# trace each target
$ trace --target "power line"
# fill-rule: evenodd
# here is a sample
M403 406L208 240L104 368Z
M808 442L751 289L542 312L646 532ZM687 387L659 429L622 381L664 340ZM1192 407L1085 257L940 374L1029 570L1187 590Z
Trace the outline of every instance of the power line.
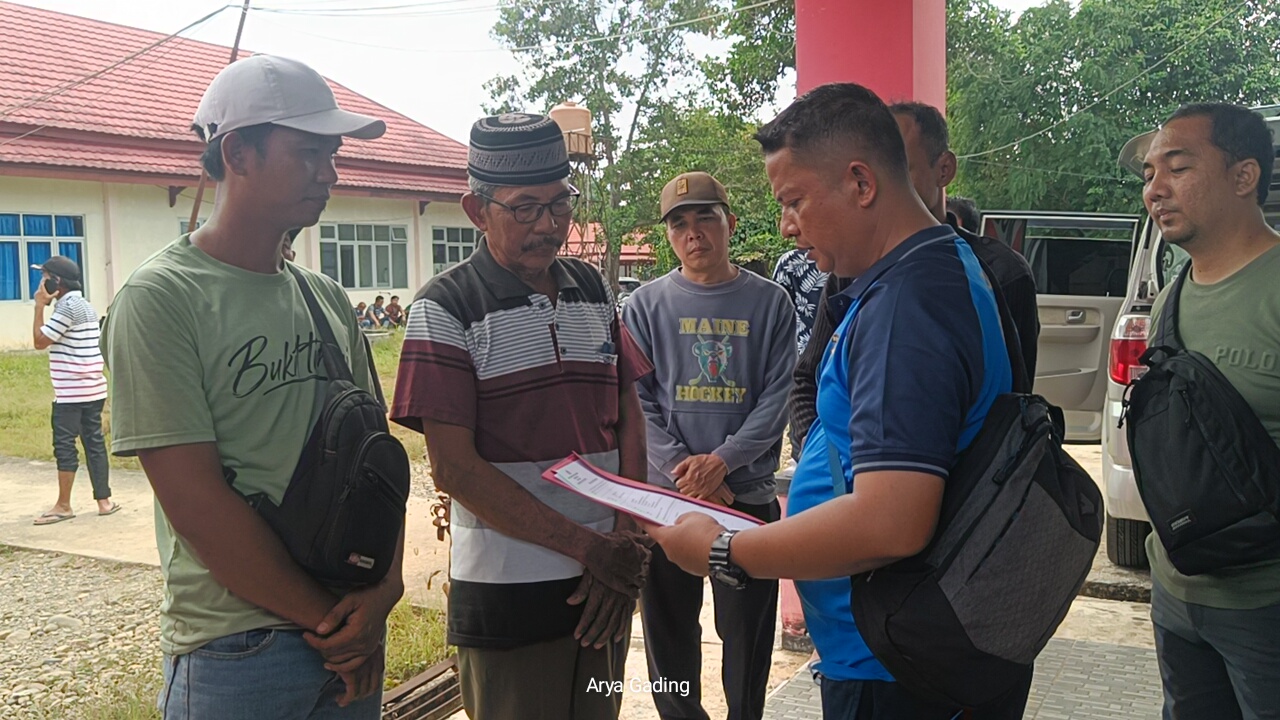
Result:
M498 9L502 6L498 4L479 6L445 8L430 10L414 10L422 4L388 6L364 8L332 9L274 8L270 7L254 8L254 12L301 17L322 17L345 18L361 17L374 18L403 17L441 17L482 13Z
M63 83L44 94L10 107L0 110L0 121L20 110L33 106L74 89L90 82L178 37L183 33L211 19L227 9L231 5L224 5L201 18L185 26L179 30L154 42L95 72Z
M545 49L564 49L610 41L620 40L645 34L673 29L730 16L781 2L783 0L763 0L750 5L675 22L661 26L642 28L625 32L587 38L561 43L552 43L504 48L486 48L447 50L420 47L410 48L373 43L367 43L289 28L294 32L339 43L385 50L420 53L464 53L509 52L514 53ZM266 8L253 8L252 12L267 13ZM296 14L292 12L270 11L274 14Z
M171 44L159 53L147 56L146 60L132 68L133 72L119 79L126 79L135 77L145 69L165 58L179 46ZM49 128L47 123L39 127L31 129L21 135L8 138L8 140L0 141L0 147L11 145L15 142L34 135ZM105 87L100 91L88 97L92 99L103 96L114 90L114 87ZM189 26L183 29L197 29L199 22L194 26ZM209 15L203 22L209 22L213 15Z
M1024 170L1034 172L1048 173L1089 179L1123 183L1130 182L1129 178L1082 173L1056 169L1040 168L1022 165L980 160L969 157L959 157L958 159L973 163L1003 168Z
M1027 136L995 148L959 156L958 159L965 160L992 154L1011 148L1042 135L1086 112L1149 74L1186 49L1218 25L1235 15L1239 10L1247 5L1250 0L1242 0L1239 4L1225 13L1219 18L1202 29L1183 44L1131 78L1082 108L1068 115L1048 126Z
M424 8L438 8L449 5L455 5L466 0L437 0L433 2L419 2L388 5L339 7L335 8L295 7L265 6L257 9L262 12L299 15L322 16L344 16L370 14L371 15L386 14L390 11L409 10L416 10ZM440 14L452 14L468 11L469 7L442 8ZM499 7L496 5L477 8L473 5L470 9L479 10L486 10Z

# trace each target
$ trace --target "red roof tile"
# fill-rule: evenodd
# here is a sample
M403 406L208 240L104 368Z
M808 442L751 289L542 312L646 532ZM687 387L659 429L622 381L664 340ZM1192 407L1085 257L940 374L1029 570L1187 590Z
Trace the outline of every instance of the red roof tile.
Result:
M190 130L190 120L208 83L227 62L230 48L178 37L92 80L56 96L16 109L66 84L76 82L164 38L163 34L0 1L0 121L18 131L0 138L0 161L195 176L199 173L194 161L201 147ZM331 81L340 106L385 120L388 131L375 141L347 140L340 155L341 185L399 190L458 193L465 191L466 146ZM115 148L99 148L90 135L64 134L63 139L42 138L40 132L18 141L10 139L33 126L108 135ZM342 157L363 161L359 170L343 169ZM376 167L385 162L399 167Z
M560 253L566 256L577 257L591 263L599 263L603 257L604 249L597 235L598 225L593 223L586 225L585 241L578 225L572 225L566 242ZM645 263L654 261L653 247L647 244L624 244L621 248L619 258L622 263Z

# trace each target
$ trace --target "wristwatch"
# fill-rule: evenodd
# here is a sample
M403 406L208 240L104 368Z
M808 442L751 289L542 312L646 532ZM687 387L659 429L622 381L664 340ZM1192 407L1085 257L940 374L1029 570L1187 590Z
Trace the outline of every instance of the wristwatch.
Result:
M709 575L713 580L733 589L739 590L743 589L749 584L750 576L740 567L734 564L730 558L730 544L737 530L728 530L723 532L712 542L709 559Z

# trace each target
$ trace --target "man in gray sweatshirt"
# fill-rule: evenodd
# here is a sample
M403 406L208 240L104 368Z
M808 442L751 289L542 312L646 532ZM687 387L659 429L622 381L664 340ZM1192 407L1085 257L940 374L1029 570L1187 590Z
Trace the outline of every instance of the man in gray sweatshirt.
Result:
M724 187L706 172L681 174L666 185L661 196L662 220L681 267L633 292L624 310L624 323L655 366L655 372L636 383L647 420L649 483L724 505L771 523L779 518L775 476L786 418L786 401L796 354L794 309L781 286L729 263L729 240L736 223ZM655 547L647 584L640 598L655 706L664 720L708 718L700 703L702 578L683 572ZM716 629L723 642L723 676L730 720L757 720L762 717L776 620L778 581L753 580L737 587L732 577L712 581Z

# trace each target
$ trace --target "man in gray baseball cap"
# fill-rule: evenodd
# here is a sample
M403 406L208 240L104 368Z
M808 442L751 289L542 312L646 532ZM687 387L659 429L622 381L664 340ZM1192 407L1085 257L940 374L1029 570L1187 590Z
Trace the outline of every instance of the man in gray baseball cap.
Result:
M160 703L165 718L379 718L385 619L403 592L399 551L385 581L341 596L306 574L264 520L240 497L262 493L278 504L286 490L321 407L326 380L319 337L293 269L313 289L357 384L372 392L371 369L343 288L322 274L280 262L285 232L317 223L338 177L333 159L345 136L371 140L386 132L382 121L340 109L325 79L301 62L261 54L229 65L212 80L195 114L192 128L207 145L200 161L218 186L209 222L176 240L139 267L120 290L108 315L103 342L113 396L113 453L138 456L158 500L157 538L167 590L160 621L165 680Z

